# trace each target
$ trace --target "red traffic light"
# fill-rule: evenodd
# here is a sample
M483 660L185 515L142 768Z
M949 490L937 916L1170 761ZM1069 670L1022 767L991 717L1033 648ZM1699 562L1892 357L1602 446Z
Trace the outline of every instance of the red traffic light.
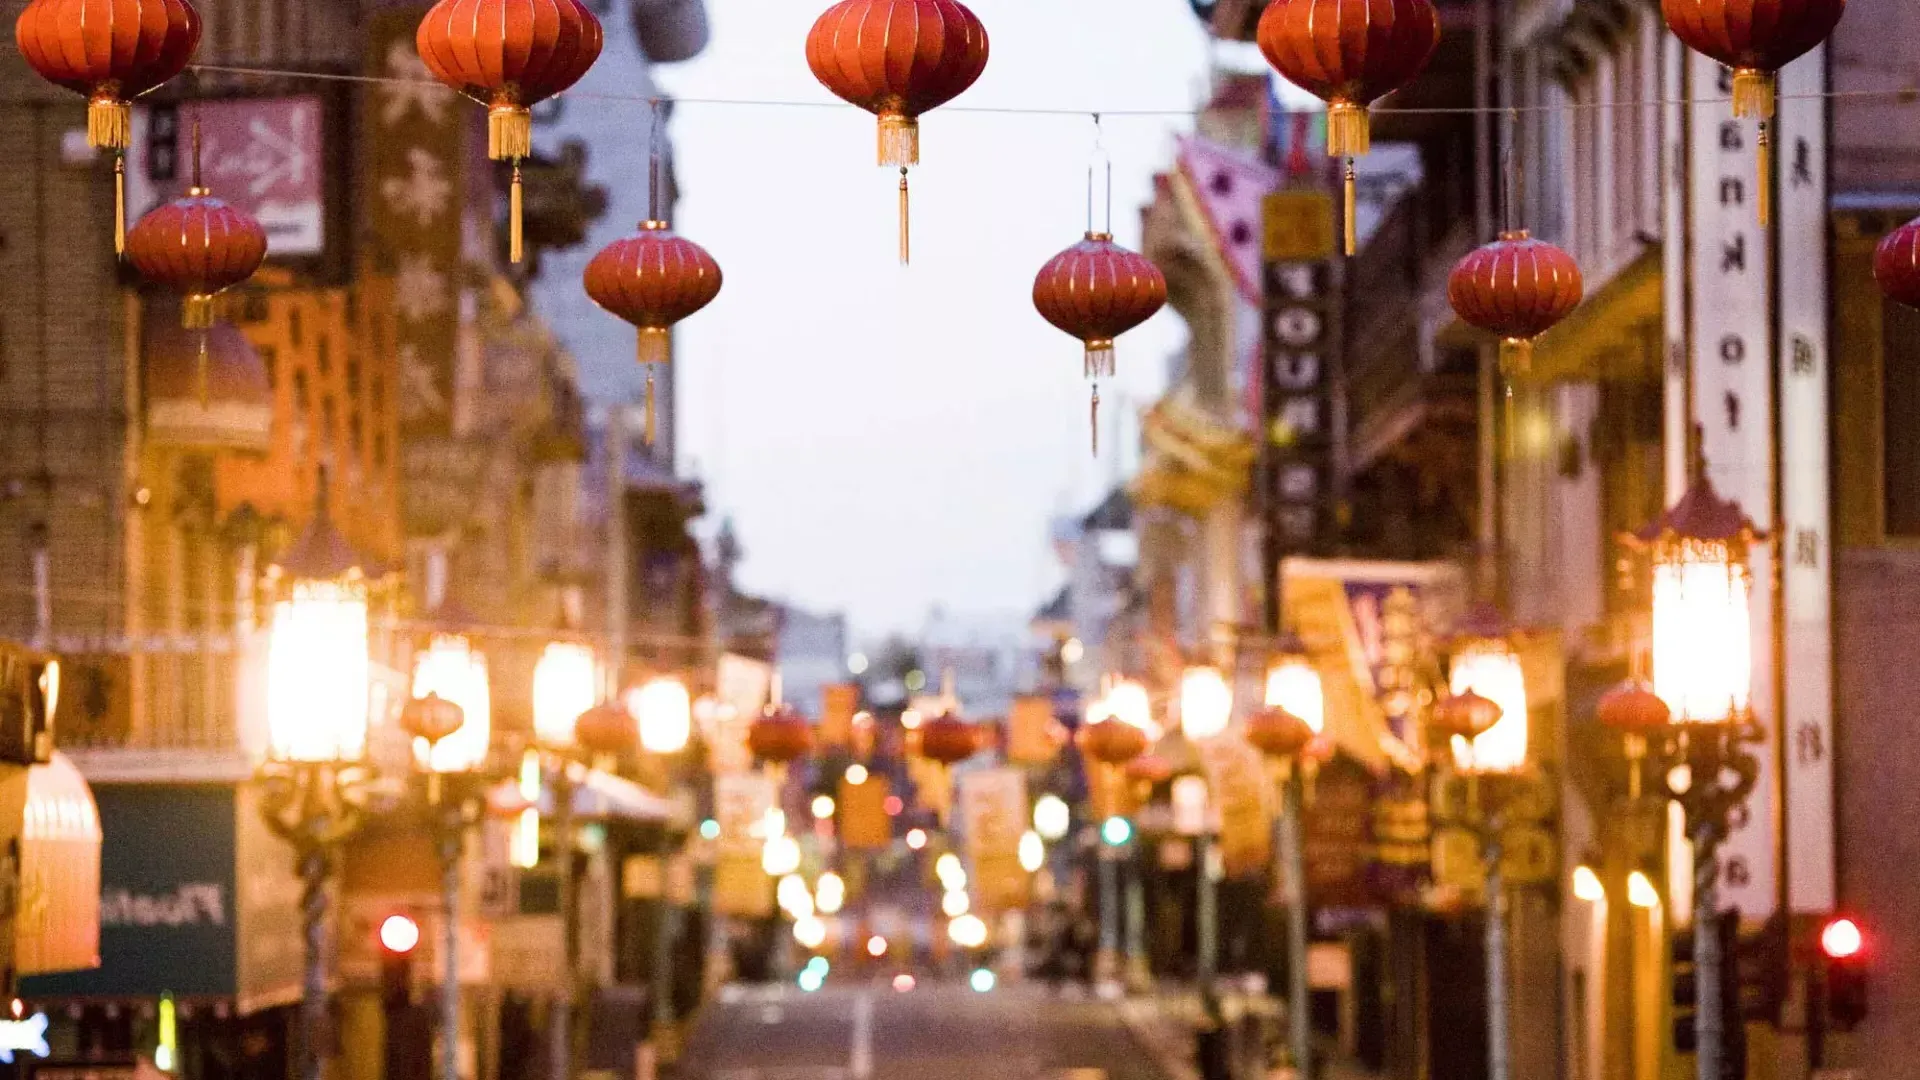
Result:
M1837 918L1827 924L1821 932L1820 943L1823 953L1829 958L1835 960L1847 960L1858 956L1864 948L1864 938L1859 926L1849 918Z
M411 953L417 946L421 938L421 932L415 920L405 915L395 914L387 917L381 924L379 930L379 939L382 947L392 954L399 956Z

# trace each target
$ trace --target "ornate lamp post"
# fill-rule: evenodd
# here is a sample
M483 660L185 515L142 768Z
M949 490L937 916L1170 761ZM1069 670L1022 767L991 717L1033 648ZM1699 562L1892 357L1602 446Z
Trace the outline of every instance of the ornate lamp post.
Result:
M357 792L365 776L360 764L366 749L369 713L369 640L368 587L366 565L328 519L323 476L313 521L268 575L274 591L267 662L268 759L260 768L265 824L293 847L301 880L305 947L300 1080L320 1080L332 1037L327 986L328 887L338 846L358 825L362 811Z
M1736 504L1722 498L1701 475L1672 507L1630 539L1648 553L1652 567L1652 637L1653 691L1668 707L1664 756L1677 768L1664 770L1669 795L1682 804L1694 850L1693 924L1699 1001L1719 1002L1726 963L1718 933L1717 850L1728 834L1730 817L1752 791L1758 779L1758 763L1746 746L1762 738L1751 711L1752 651L1750 547L1761 534ZM1697 1017L1697 1069L1702 1080L1719 1080L1727 1041L1720 1010L1702 1006ZM1658 718L1658 711L1642 708L1648 721Z
M1298 639L1287 639L1267 672L1264 708L1248 719L1247 740L1282 770L1282 815L1276 820L1277 846L1283 860L1288 923L1289 984L1288 989L1289 1041L1297 1080L1311 1080L1313 1073L1307 957L1307 905L1302 835L1305 778L1304 757L1314 740L1325 731L1325 694L1320 677Z
M482 791L491 742L490 685L486 659L463 634L436 632L415 659L411 699L401 711L401 726L414 740L415 762L425 781L425 801L441 867L442 966L438 997L440 1033L440 1080L459 1080L458 1051L461 1010L459 963L459 906L461 857L466 830Z
M1489 1080L1510 1080L1511 1060L1508 936L1509 902L1504 866L1509 811L1527 777L1528 703L1520 660L1510 644L1510 631L1490 605L1476 607L1462 623L1452 648L1449 679L1452 695L1436 705L1433 718L1435 755L1465 780L1464 815L1451 823L1475 834L1482 859L1486 908L1485 942L1488 1027Z
M1179 688L1180 728L1188 740L1196 744L1223 735L1230 724L1233 706L1233 693L1230 685L1219 669L1209 666L1193 666L1183 672ZM1215 1008L1214 984L1218 955L1218 913L1211 826L1211 810L1208 806L1207 818L1196 838L1196 866L1198 881L1196 922L1199 937L1196 980L1203 1001Z
M630 743L633 722L617 703L595 707L600 698L601 674L591 647L573 642L554 642L545 647L535 669L533 683L533 709L536 740L543 751L555 758L553 792L554 847L558 878L558 898L563 930L563 985L552 1006L549 1030L549 1063L552 1080L570 1080L575 1046L572 1019L579 963L579 915L574 876L573 756L583 744L582 736L613 741L623 729Z
M687 749L692 733L692 699L686 684L677 678L660 677L649 680L632 693L630 711L637 719L639 744L646 753L658 756L664 763L670 792L677 783L675 760ZM676 913L663 887L654 961L652 998L654 1040L662 1045L669 1037L675 1017L672 1000L673 954L679 931Z

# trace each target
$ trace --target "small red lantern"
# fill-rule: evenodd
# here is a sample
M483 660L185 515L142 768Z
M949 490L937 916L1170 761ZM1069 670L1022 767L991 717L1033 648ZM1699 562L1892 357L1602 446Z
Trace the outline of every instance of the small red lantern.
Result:
M1660 732L1670 726L1672 715L1671 708L1645 684L1638 681L1630 681L1604 695L1597 705L1596 714L1599 721L1609 728L1628 735L1646 736Z
M400 726L409 736L435 744L457 732L464 725L464 712L459 705L430 692L424 697L412 698L406 702L401 711Z
M646 438L649 445L655 440L654 365L668 360L672 326L708 305L721 291L723 277L717 262L702 246L674 234L664 220L643 221L636 235L617 240L601 250L590 262L584 274L585 290L597 305L637 327L638 334L637 359L647 370L646 399Z
M878 116L878 164L900 168L900 262L909 262L908 167L919 164L919 116L959 96L981 76L989 57L989 41L982 22L958 0L843 0L823 13L809 32L806 48L807 63L818 80L837 96Z
M575 721L575 742L590 754L598 756L616 756L634 749L638 744L638 724L631 711L618 701L609 701L598 704L580 715Z
M1090 379L1115 376L1114 339L1149 319L1163 307L1168 296L1165 276L1151 260L1114 243L1110 234L1089 231L1082 241L1054 256L1037 274L1032 292L1034 306L1049 323L1085 343L1084 375ZM1093 449L1098 454L1098 382L1092 392Z
M267 251L267 235L253 216L214 197L201 180L197 124L193 140L192 182L187 195L148 212L127 235L126 256L143 278L184 294L182 324L185 328L205 330L213 324L213 300L219 293L250 278L262 263Z
M1305 751L1315 738L1315 732L1306 721L1282 708L1268 706L1248 717L1245 731L1248 742L1270 759L1291 761Z
M1877 247L1874 260L1874 275L1884 295L1889 299L1909 307L1920 308L1920 218L1889 233Z
M1454 737L1472 740L1493 727L1501 718L1501 707L1495 702L1470 690L1464 693L1443 698L1433 708L1431 728L1444 739Z
M1732 105L1734 117L1754 116L1758 119L1759 182L1758 215L1761 224L1768 224L1772 191L1768 125L1775 114L1778 70L1826 41L1844 14L1846 0L1694 0L1662 0L1663 15L1670 29L1685 45L1733 70Z
M1425 69L1438 46L1441 34L1439 16L1430 0L1276 0L1267 7L1258 24L1256 40L1267 61L1289 81L1328 103L1328 153L1346 159L1345 243L1348 256L1357 248L1353 158L1370 150L1369 104L1409 84Z
M202 21L189 0L33 0L19 16L14 32L20 54L44 79L88 97L88 145L114 152L116 209L115 226L116 254L125 252L125 151L131 143L131 100L157 88L183 71L191 61L201 37Z
M1504 232L1499 239L1468 254L1452 269L1448 289L1451 305L1462 321L1500 336L1502 369L1510 376L1524 374L1530 366L1533 339L1559 323L1579 305L1583 297L1582 275L1573 257L1555 245L1531 238L1526 229Z
M781 707L756 719L748 730L748 745L757 758L783 765L788 764L806 755L812 747L812 728L804 716L789 707Z
M423 18L416 35L417 52L431 73L445 85L489 107L489 158L513 161L510 203L510 260L517 264L523 259L521 159L531 156L531 106L570 88L593 66L603 48L602 26L581 0L440 0Z
M953 714L947 713L924 722L918 732L920 756L940 764L950 766L973 756L979 749L978 737L974 728Z
M1124 766L1138 758L1148 749L1148 740L1144 731L1120 720L1108 719L1081 728L1078 738L1082 751L1091 759L1109 766Z

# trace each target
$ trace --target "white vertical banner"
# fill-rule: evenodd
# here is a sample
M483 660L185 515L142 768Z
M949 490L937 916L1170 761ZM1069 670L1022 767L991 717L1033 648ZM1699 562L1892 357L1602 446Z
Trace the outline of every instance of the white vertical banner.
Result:
M1792 913L1832 912L1836 902L1834 774L1832 762L1833 692L1831 609L1831 511L1829 471L1829 292L1828 129L1827 46L1823 45L1782 71L1778 126L1779 390L1780 483L1783 531L1778 547L1783 559L1785 696L1783 709L1787 899Z
M1661 162L1663 237L1664 411L1664 451L1666 504L1672 505L1684 494L1689 478L1688 450L1693 419L1688 392L1688 250L1689 146L1687 138L1685 94L1689 50L1675 37L1664 33L1660 36L1661 48Z
M1772 378L1767 235L1758 222L1758 151L1756 122L1731 116L1731 74L1712 60L1689 52L1690 148L1692 239L1690 262L1693 399L1707 475L1722 496L1733 500L1764 530L1774 518ZM1774 571L1771 546L1761 542L1752 550L1753 713L1766 738L1751 749L1760 762L1760 780L1744 807L1736 810L1721 856L1720 900L1751 918L1766 919L1777 907L1776 767L1777 719L1774 662Z

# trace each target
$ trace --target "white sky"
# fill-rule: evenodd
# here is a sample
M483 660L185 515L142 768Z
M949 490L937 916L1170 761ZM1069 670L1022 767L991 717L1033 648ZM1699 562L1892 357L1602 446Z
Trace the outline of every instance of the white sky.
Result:
M932 604L965 611L1030 611L1059 579L1046 537L1052 514L1088 505L1118 473L1112 417L1152 399L1185 332L1169 312L1121 340L1119 386L1103 388L1103 459L1090 460L1079 345L1038 318L1028 296L1038 266L1082 233L1093 125L1089 115L1042 117L935 112L922 123L922 166L913 173L914 264L903 271L895 259L895 174L874 164L874 123L866 113L844 108L751 108L697 103L702 98L834 101L804 64L804 35L830 0L709 0L714 42L698 60L656 72L681 102L672 127L682 194L675 227L716 254L727 278L718 301L685 324L680 338L682 468L706 481L712 522L731 515L745 545L744 585L820 610L846 610L861 633L918 627ZM993 53L984 77L956 104L1086 110L1191 109L1204 94L1207 41L1185 0L970 0L988 28ZM1119 242L1136 247L1152 173L1168 164L1179 119L1109 117L1104 141L1115 163L1114 224ZM582 357L599 370L609 358Z

